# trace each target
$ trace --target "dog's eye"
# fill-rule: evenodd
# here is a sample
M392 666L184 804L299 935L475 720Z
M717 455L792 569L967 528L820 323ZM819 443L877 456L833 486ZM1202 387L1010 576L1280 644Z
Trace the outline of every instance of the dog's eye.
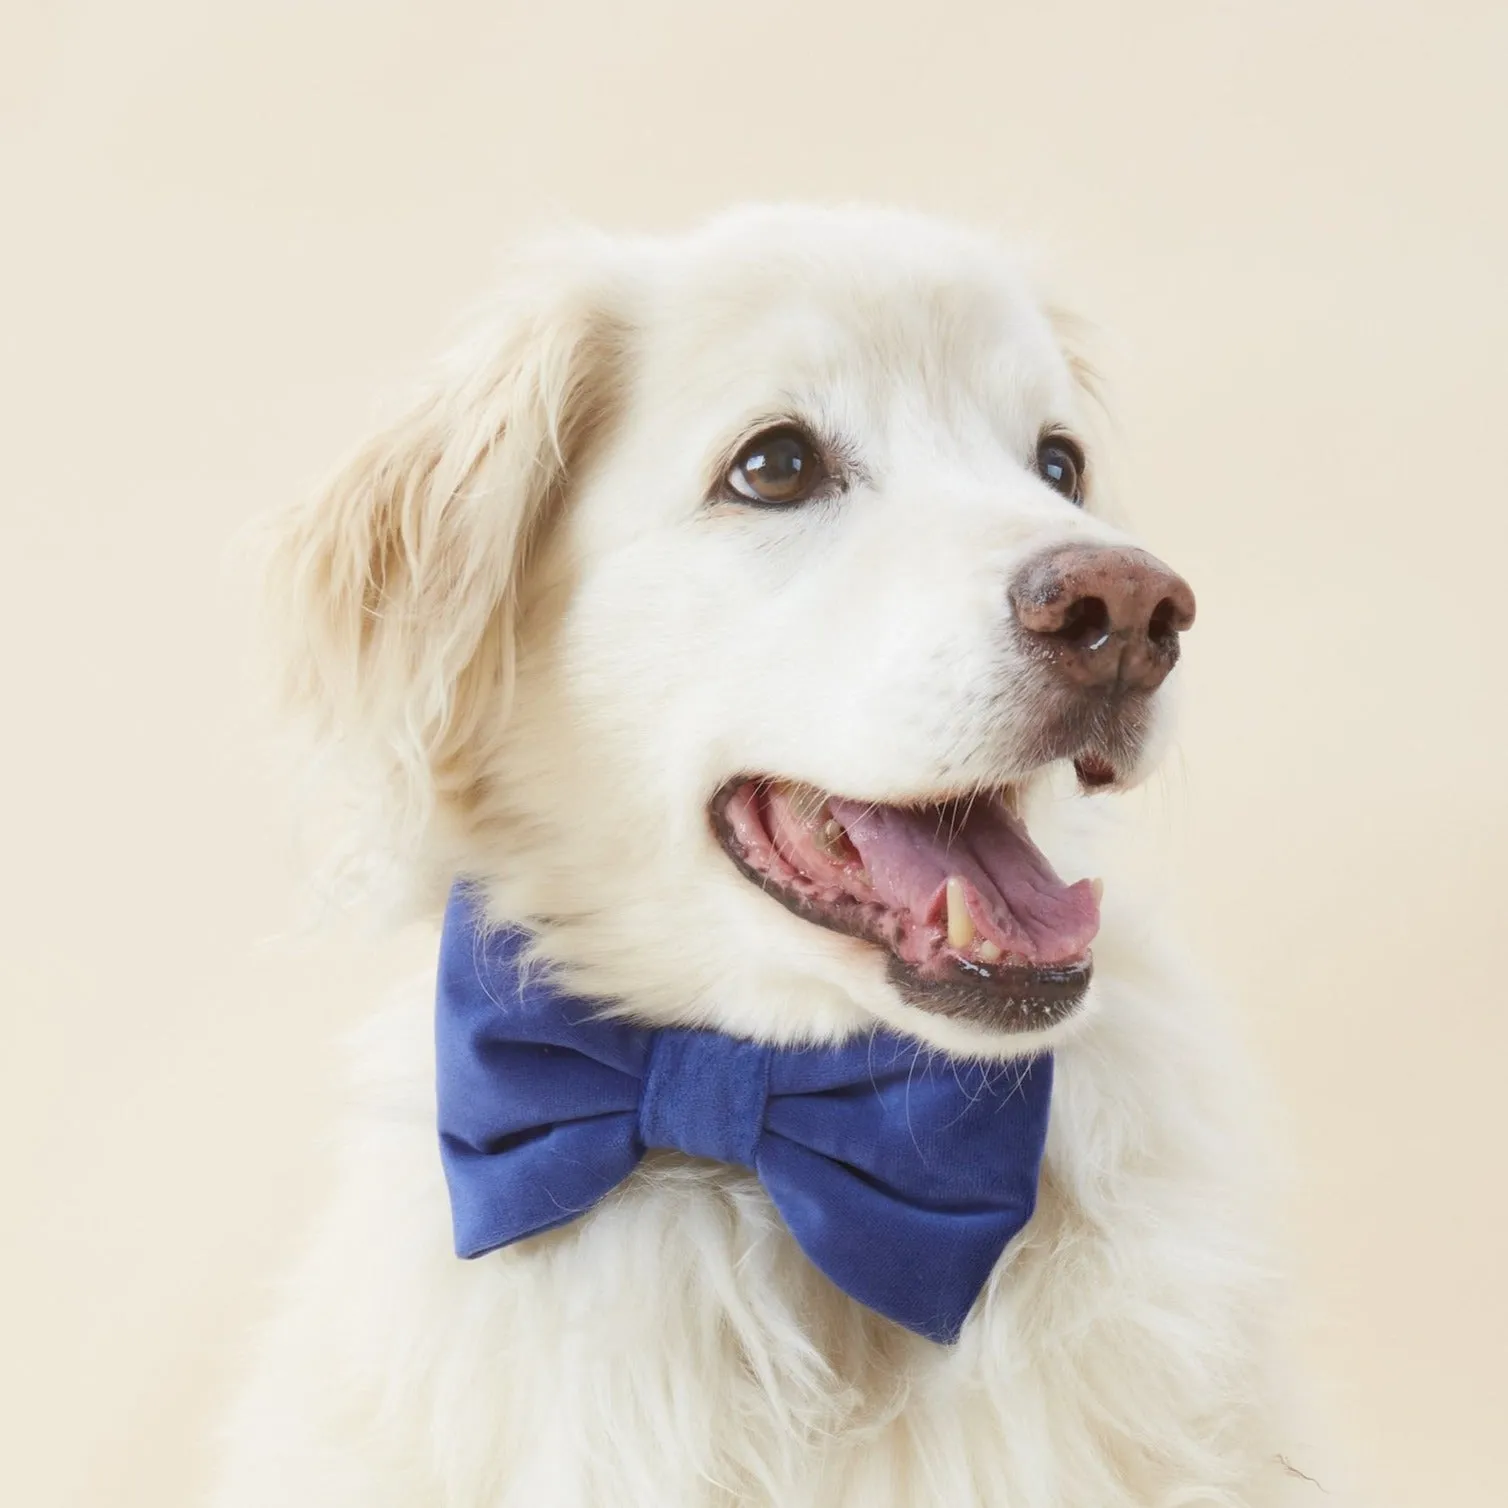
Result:
M762 434L744 446L727 474L726 484L737 496L754 503L770 505L793 505L808 499L826 477L822 463L814 444L798 429L785 427Z
M1082 483L1085 464L1083 454L1076 442L1061 433L1042 436L1037 449L1037 472L1047 484L1077 505L1082 504Z

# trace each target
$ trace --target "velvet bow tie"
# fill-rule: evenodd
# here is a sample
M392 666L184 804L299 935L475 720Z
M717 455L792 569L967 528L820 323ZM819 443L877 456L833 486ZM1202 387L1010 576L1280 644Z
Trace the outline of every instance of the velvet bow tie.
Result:
M652 1029L600 1017L599 1003L560 992L540 969L520 968L527 933L485 930L469 895L458 885L447 910L440 954L437 1025L439 1129L459 1256L474 1257L575 1220L626 1179L649 1148L666 1148L752 1169L806 1256L838 1287L862 1304L935 1341L952 1343L1001 1254L1032 1215L1048 1119L1053 1064L1048 1056L993 1065L952 1059L899 1037L877 1032L834 1047L776 1048L706 1030Z

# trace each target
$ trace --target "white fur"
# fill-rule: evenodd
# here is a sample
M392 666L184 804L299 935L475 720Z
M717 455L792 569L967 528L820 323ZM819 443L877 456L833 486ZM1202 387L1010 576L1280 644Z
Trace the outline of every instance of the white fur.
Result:
M517 274L506 305L408 415L358 456L325 494L279 525L273 575L291 644L287 687L323 746L348 754L392 862L407 876L480 875L497 916L530 922L562 976L650 1021L699 1022L780 1041L832 1039L880 1022L955 1051L999 1056L1050 1043L1059 1060L1039 1212L1006 1254L956 1348L913 1337L848 1300L808 1266L748 1174L660 1154L599 1210L557 1232L468 1264L454 1258L435 1142L428 981L419 981L365 1033L335 1201L289 1290L232 1426L217 1508L722 1508L1095 1507L1278 1504L1292 1488L1268 1288L1251 1228L1244 1078L1216 1012L1111 873L1089 1005L1068 1025L1029 1041L952 1023L902 1002L873 948L797 920L740 876L708 834L706 801L734 773L769 771L874 800L956 791L1032 776L1024 682L1004 628L1006 583L1023 558L1059 540L1121 540L1097 497L1080 513L1034 478L1028 462L1042 424L1088 425L1083 365L1064 351L1065 332L990 243L891 213L744 211L681 241L577 239L546 249ZM759 421L795 412L843 437L864 478L843 500L777 516L706 504L719 467ZM1095 813L1040 772L1030 781L1033 834L1069 878L1104 870Z

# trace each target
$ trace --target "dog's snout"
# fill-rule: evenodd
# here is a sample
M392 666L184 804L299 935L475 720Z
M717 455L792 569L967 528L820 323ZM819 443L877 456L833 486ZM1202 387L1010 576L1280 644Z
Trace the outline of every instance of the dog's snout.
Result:
M1119 689L1149 693L1158 687L1179 660L1181 633L1191 627L1195 616L1194 594L1184 579L1151 554L1135 548L1077 544L1049 552L1026 563L1009 591L1016 621L1031 646L1049 660L1061 678L1082 689Z

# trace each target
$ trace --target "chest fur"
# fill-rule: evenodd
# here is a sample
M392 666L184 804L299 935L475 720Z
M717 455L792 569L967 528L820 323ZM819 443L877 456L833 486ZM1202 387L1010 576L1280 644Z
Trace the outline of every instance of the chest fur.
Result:
M941 1348L879 1319L830 1286L806 1261L751 1178L671 1156L654 1159L612 1202L572 1228L471 1265L471 1323L485 1313L486 1362L467 1344L450 1366L487 1365L498 1393L489 1432L514 1481L500 1503L778 1504L782 1508L986 1503L1114 1508L1235 1479L1251 1468L1243 1438L1239 1294L1213 1273L1190 1283L1191 1252L1143 1227L1116 1233L1098 1229L1048 1169L1036 1218L1007 1252L958 1345ZM530 1481L546 1496L515 1495Z

